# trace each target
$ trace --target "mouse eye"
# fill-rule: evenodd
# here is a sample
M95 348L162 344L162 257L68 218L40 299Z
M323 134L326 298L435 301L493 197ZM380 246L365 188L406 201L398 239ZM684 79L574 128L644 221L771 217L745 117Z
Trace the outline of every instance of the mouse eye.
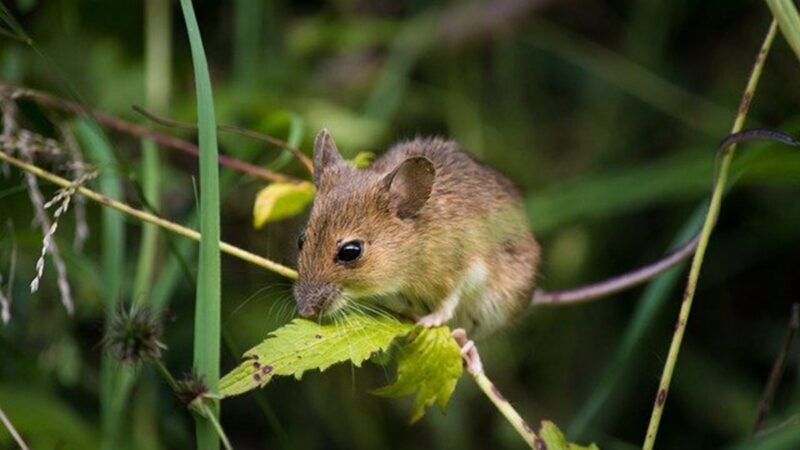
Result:
M305 232L301 232L301 233L298 237L297 243L298 249L298 251L302 251L306 239L306 235Z
M363 242L358 240L354 240L343 243L339 248L338 252L336 256L336 261L340 263L351 263L359 259L363 252Z

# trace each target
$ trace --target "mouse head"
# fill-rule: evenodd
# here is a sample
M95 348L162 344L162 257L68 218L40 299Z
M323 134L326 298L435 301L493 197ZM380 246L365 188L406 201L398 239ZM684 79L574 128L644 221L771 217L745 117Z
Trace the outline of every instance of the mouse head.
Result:
M316 189L316 195L308 223L298 240L299 256L299 276L293 289L301 316L325 315L340 309L354 299L369 297L378 297L396 292L407 282L404 277L415 258L418 227L424 219L420 213L430 197L435 176L434 165L425 157L412 157L402 162L387 173L353 168L343 160L331 136L324 130L317 136L314 148L313 179Z

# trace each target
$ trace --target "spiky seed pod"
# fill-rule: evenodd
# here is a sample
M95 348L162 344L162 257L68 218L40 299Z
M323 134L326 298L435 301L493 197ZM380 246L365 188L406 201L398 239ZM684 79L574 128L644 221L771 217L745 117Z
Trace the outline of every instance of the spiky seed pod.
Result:
M121 362L132 364L158 359L164 346L160 341L162 334L162 328L155 314L147 307L139 307L128 310L120 304L105 337L103 344L112 355Z
M185 377L177 382L178 390L177 394L181 402L188 406L190 406L198 400L202 401L208 394L209 390L202 377L194 373L190 373L183 376Z

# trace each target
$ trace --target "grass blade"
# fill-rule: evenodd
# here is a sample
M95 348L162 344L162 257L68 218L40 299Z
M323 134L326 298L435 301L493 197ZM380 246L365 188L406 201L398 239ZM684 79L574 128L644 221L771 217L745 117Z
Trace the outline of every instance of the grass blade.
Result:
M196 298L194 332L194 370L203 379L210 391L217 392L219 376L220 342L220 307L221 295L220 252L219 247L220 233L218 151L213 97L210 76L200 33L191 0L180 1L190 43L195 79L198 108L198 125L200 156L200 225L201 236ZM199 416L196 420L197 430L197 449L214 450L219 449L219 438L212 422ZM218 403L210 409L210 414L219 415Z
M121 295L125 256L125 240L124 215L107 207L102 209L102 247L103 293L105 297L105 314L107 327L119 303ZM99 169L98 183L100 192L112 199L122 200L123 188L119 172L119 165L108 140L97 125L84 119L79 119L75 125L76 135L86 150L89 158ZM119 374L118 367L107 353L103 353L101 361L101 379L100 386L101 418L103 437L103 447L110 449L119 448L121 427L124 422L122 411L118 409L121 405L114 400Z
M792 0L765 0L771 10L773 15L777 21L780 29L784 37L796 54L800 59L800 16Z

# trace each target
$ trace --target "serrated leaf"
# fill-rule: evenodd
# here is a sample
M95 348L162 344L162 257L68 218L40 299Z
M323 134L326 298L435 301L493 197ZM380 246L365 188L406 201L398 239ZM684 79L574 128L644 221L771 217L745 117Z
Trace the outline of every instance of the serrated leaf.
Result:
M355 157L348 161L352 166L358 169L363 169L367 168L371 165L375 158L375 154L371 152L359 152Z
M541 422L541 427L538 434L539 438L545 443L548 450L599 450L599 447L593 443L587 446L582 446L572 443L568 443L563 433L553 422L545 420Z
M413 406L410 422L414 423L424 416L426 408L431 406L435 402L444 414L457 382L463 371L460 350L447 327L423 328L415 338L398 348L397 371L397 379L393 384L373 391L373 394L388 397L400 397L417 393Z
M294 183L287 183L277 182L271 184L264 188L257 194L253 210L254 228L259 229L269 222L272 222L296 215L303 211L308 204L313 200L315 190L312 183L308 182Z
M396 337L406 334L414 328L413 324L382 316L350 315L340 322L327 324L322 324L302 319L297 319L270 334L267 339L244 354L245 361L220 380L220 396L227 397L240 394L265 385L275 376L293 376L299 380L304 372L317 369L323 371L334 364L350 360L357 368L374 354L384 351Z

